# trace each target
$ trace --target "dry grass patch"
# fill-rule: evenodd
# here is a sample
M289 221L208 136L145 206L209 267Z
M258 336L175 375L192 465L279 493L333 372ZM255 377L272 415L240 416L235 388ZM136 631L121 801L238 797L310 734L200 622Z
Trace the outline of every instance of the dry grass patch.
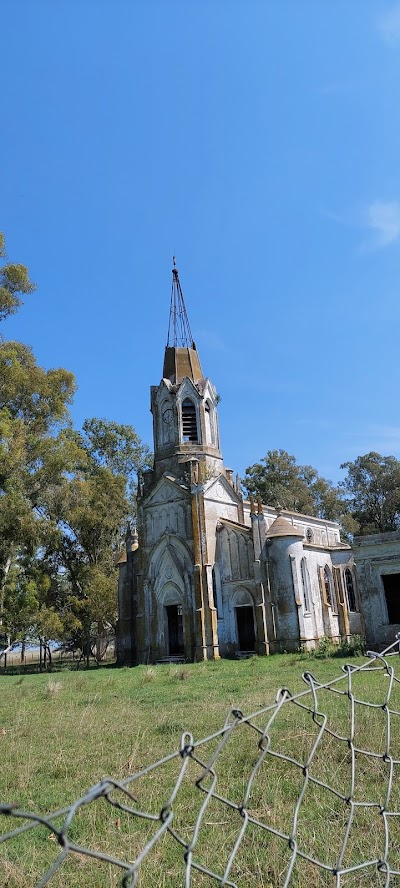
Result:
M318 691L319 715L292 703L285 704L272 720L272 711L255 716L253 725L239 722L218 754L215 765L218 780L214 787L212 774L203 775L204 767L219 747L220 736L197 748L188 763L173 805L173 835L164 835L153 847L140 868L139 886L173 888L184 883L183 845L193 837L201 806L205 805L193 858L222 878L225 871L242 888L278 888L284 881L293 854L284 836L293 831L297 809L297 842L312 861L297 858L290 883L296 888L335 885L335 877L314 864L313 859L333 867L339 856L349 816L352 766L356 777L355 802L383 802L388 791L389 769L382 757L386 747L388 715L385 705L388 679L376 671L353 676L355 744L377 752L375 757L352 751L348 743L352 725L351 705L344 681L333 689ZM220 729L232 704L247 714L273 703L279 686L289 687L293 693L306 688L300 674L311 666L321 683L341 674L341 661L311 661L302 656L288 655L207 664L94 670L86 673L64 672L57 678L40 675L0 677L0 801L15 801L22 809L46 812L71 804L106 775L121 781L180 748L182 733L189 730L196 741ZM160 814L174 789L184 761L179 755L129 784L133 799L114 789L109 799L148 815L145 819L111 805L102 797L77 811L68 834L76 844L132 861L160 830ZM0 872L7 888L34 886L60 851L56 836L42 827L0 845ZM122 870L110 863L91 860L80 852L70 854L50 882L51 888L105 888L121 884ZM352 829L344 863L351 867L381 854L384 842L380 810L360 805L354 812ZM342 882L344 888L385 883L376 869L350 873ZM391 748L400 750L399 718L400 698L397 684L391 693ZM400 765L394 765L393 803L400 806ZM190 883L195 888L217 883L196 870ZM396 818L391 819L392 848L400 848L400 832ZM244 832L241 805L244 798L250 820ZM0 835L10 828L10 818L1 816ZM308 780L301 806L296 806L304 785L306 764ZM311 694L301 700L310 704ZM326 729L320 733L326 715Z

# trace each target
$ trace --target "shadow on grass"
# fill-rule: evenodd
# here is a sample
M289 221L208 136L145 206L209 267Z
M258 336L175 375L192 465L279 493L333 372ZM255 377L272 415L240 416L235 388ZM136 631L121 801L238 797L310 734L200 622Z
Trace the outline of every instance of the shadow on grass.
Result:
M80 671L84 672L114 669L121 668L115 661L100 663L94 660L87 665L85 661L76 659L63 661L58 660L50 665L40 667L40 663L35 663L0 666L0 677L8 677L21 675L38 674L53 674L61 672L73 672Z

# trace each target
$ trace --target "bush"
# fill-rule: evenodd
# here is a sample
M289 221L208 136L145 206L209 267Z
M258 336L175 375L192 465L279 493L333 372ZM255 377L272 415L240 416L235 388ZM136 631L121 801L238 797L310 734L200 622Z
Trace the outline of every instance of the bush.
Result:
M334 657L347 657L362 656L365 652L365 646L364 639L359 635L355 635L348 639L342 640L339 644L335 644L329 637L323 636L319 641L317 646L314 651L310 652L311 656L322 659Z

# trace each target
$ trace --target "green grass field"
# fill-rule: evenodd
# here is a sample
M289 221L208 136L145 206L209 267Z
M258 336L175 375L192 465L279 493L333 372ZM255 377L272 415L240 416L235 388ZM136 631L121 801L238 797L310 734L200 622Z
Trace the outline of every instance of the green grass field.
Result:
M287 687L294 693L307 687L300 676L308 669L323 683L340 675L344 659L312 659L300 654L180 666L139 667L135 669L99 668L87 672L67 671L38 675L8 675L0 677L0 802L16 802L21 809L45 813L70 804L106 775L121 780L179 748L182 732L188 729L196 742L222 727L229 708L235 707L247 714L273 703L278 687ZM380 671L354 675L355 696L376 706L355 705L355 746L377 752L374 758L357 752L355 801L384 803L388 784L389 765L382 758L386 745L388 713L382 708L390 679ZM159 825L119 812L101 798L79 811L69 831L75 843L132 861ZM308 787L298 815L297 840L306 853L331 867L338 858L350 809L336 794L312 782ZM304 780L301 769L293 763L268 755L256 777L247 806L253 818L290 834L295 805ZM286 842L251 824L235 857L228 879L245 888L270 888L283 885L291 853ZM40 827L0 845L0 883L8 888L34 888L59 851L57 840L46 828ZM236 810L213 798L204 816L194 856L221 876L244 820ZM257 731L240 724L217 759L218 794L240 805L251 770L259 755ZM305 763L320 729L308 713L293 704L283 706L271 730L272 750ZM357 806L343 865L349 867L382 856L384 844L384 819L376 806ZM51 888L106 888L121 884L123 872L112 864L96 862L84 855L71 853L49 882ZM140 869L138 885L165 888L184 885L183 851L168 834L155 845ZM347 743L325 732L310 769L314 777L341 793L350 795L351 752ZM181 756L142 778L131 787L138 807L156 815L168 798L183 762ZM174 809L174 829L188 842L200 807L205 797L194 785L202 769L190 760ZM350 735L349 697L322 690L318 696L321 710L328 715L328 727L345 738ZM297 860L290 885L321 886L337 884L335 876L309 862ZM340 884L347 887L385 885L385 876L375 868L357 870L341 878ZM399 817L390 818L390 867L400 869L400 836ZM400 810L400 765L395 765L390 810ZM391 715L391 753L399 760L399 716ZM208 876L194 873L191 885L204 887L219 884ZM206 763L216 748L216 741L209 741L197 754ZM0 816L0 835L18 824L11 817ZM394 684L390 708L400 711L398 684ZM255 724L263 730L267 716L256 717ZM354 658L353 666L364 661Z

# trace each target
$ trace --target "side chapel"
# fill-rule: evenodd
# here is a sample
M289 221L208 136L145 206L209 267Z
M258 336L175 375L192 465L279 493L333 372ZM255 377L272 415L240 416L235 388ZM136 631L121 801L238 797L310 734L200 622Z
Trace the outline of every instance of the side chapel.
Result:
M223 464L218 423L218 397L214 385L203 373L195 343L192 338L176 265L173 269L169 327L161 383L151 387L154 443L154 466L138 481L137 528L127 530L126 549L118 559L119 579L118 662L128 665L183 659L190 661L276 652L314 646L323 635L337 641L364 633L352 550L341 541L338 523L274 508L252 499L244 501L239 478Z

